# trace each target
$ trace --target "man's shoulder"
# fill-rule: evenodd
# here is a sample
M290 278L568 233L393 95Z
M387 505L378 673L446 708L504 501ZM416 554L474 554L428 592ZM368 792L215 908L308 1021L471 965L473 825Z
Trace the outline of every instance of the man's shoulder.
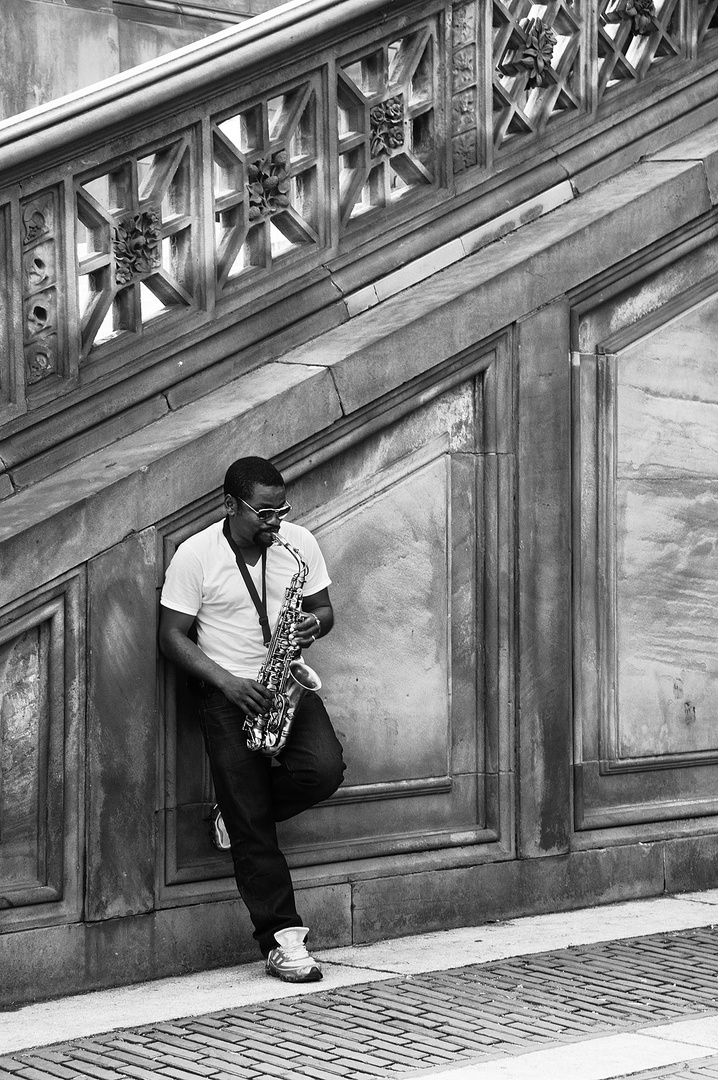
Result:
M213 549L218 543L222 534L223 521L219 521L211 524L186 538L177 548L178 552L188 553L191 552L199 556Z
M291 544L295 546L301 546L304 544L316 544L316 540L310 530L303 526L293 522L283 521L281 529L281 536Z

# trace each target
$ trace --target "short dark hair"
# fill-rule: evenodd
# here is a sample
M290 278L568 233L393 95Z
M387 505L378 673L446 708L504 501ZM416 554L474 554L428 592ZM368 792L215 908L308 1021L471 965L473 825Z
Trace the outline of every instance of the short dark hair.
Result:
M235 460L229 467L226 473L224 483L224 494L249 501L253 494L255 485L278 486L285 487L282 475L271 462L260 457L249 456Z

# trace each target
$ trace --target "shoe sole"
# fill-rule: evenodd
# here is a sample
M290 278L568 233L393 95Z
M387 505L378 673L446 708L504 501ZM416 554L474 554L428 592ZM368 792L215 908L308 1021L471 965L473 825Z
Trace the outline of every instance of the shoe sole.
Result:
M321 970L317 968L312 969L307 975L294 974L290 972L288 973L281 973L267 966L265 970L268 975L290 983L301 983L319 981L323 980L323 974Z

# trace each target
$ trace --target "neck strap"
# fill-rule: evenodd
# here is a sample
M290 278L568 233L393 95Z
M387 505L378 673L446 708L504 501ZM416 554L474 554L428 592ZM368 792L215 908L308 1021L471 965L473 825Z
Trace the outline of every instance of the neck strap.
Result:
M271 640L271 634L266 605L266 562L267 554L266 549L262 550L261 558L262 564L262 595L260 599L241 550L232 537L228 517L224 521L222 532L235 556L236 562L258 615L263 638L264 645L268 646Z

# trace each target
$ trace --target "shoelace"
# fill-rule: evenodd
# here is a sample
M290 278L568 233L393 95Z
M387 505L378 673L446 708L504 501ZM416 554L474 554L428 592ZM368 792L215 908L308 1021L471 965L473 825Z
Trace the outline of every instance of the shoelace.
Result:
M290 947L282 947L281 951L286 958L291 961L300 960L312 960L303 943L299 943Z

